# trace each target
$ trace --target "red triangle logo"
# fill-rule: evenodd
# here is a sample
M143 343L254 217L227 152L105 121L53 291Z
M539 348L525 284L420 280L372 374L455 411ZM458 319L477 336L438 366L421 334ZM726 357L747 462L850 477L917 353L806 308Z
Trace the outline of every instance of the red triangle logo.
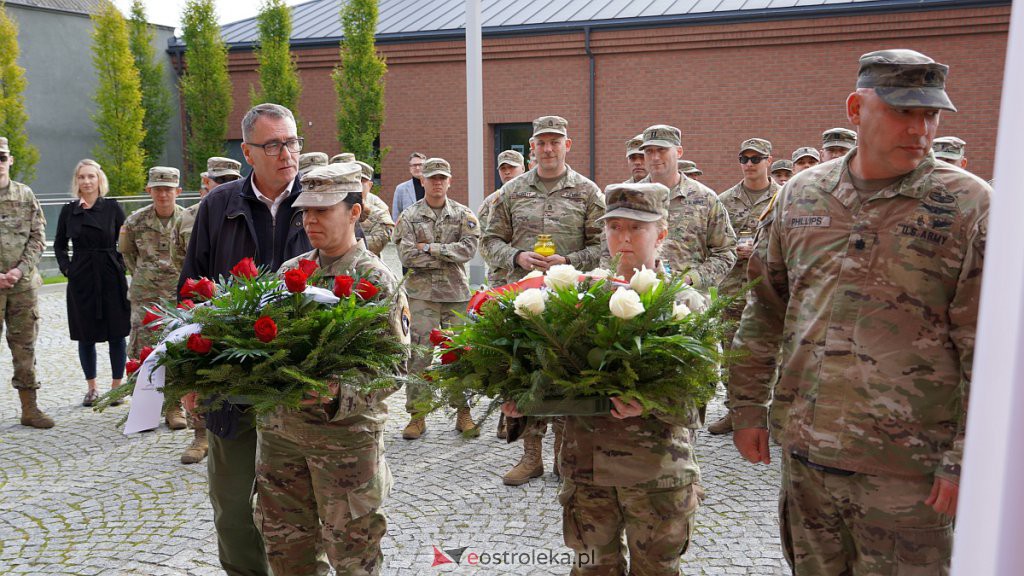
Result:
M431 566L434 567L445 564L454 563L444 552L440 550L435 546L433 546L433 550L434 556L433 562Z

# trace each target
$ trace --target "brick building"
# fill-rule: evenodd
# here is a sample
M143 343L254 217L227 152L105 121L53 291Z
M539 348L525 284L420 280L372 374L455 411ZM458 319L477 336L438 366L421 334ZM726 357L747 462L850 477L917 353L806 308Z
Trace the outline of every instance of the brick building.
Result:
M986 179L991 178L1010 10L1009 1L945 0L902 1L788 0L679 0L675 2L484 0L483 12L485 195L496 181L494 159L498 150L524 141L524 126L537 116L554 113L568 118L573 145L567 162L602 186L628 178L623 142L650 124L667 123L682 128L684 157L698 162L710 187L722 191L742 178L735 159L740 141L753 136L771 139L780 158L802 145L818 146L823 129L847 125L844 100L854 87L858 56L874 49L901 47L916 49L951 67L947 89L960 111L943 117L938 135L956 135L968 141L969 168ZM386 119L380 141L392 149L382 168L382 194L388 202L395 185L408 178L405 159L412 150L446 158L454 165L453 198L467 199L465 116L464 2L381 0L377 48L387 58ZM293 7L293 44L304 89L299 110L309 151L339 152L334 130L336 102L330 74L338 59L340 0L316 0ZM239 122L248 102L249 85L257 82L254 20L224 25L236 101L229 138L240 139Z

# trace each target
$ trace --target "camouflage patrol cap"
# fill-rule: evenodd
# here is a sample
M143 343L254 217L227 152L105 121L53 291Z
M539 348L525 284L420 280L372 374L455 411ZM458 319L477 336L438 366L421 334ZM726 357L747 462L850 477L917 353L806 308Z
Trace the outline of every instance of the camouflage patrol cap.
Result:
M180 181L180 174L178 169L172 167L154 166L148 172L148 180L146 186L147 188L154 187L170 187L175 188L179 187Z
M505 150L498 155L497 160L497 164L499 167L506 164L519 167L525 167L524 156L516 150Z
M632 156L638 154L643 154L642 148L643 142L643 134L640 134L630 139L626 142L626 158L628 159Z
M360 181L361 169L356 163L336 163L323 166L316 166L300 179L302 190L292 206L296 207L330 207L342 201L351 193L362 193L362 185Z
M232 175L241 179L240 169L242 164L238 161L230 158L222 157L212 157L207 160L207 177L211 179Z
M352 153L340 153L331 157L329 163L333 164L336 163L347 163L356 161L356 156Z
M804 157L811 157L820 163L820 152L815 148L806 146L795 149L791 156L791 163L794 163Z
M945 80L949 67L936 62L924 54L908 49L891 49L871 52L861 56L857 84L857 88L871 88L885 102L891 106L907 108L924 108L949 110L955 112L956 108L949 98L945 90Z
M770 141L759 138L751 138L744 141L741 145L739 152L741 154L746 151L751 150L766 156L771 155L772 145Z
M651 146L657 146L665 148L677 147L681 146L681 132L678 128L667 125L653 125L644 130L643 135L643 141L641 145L641 149Z
M605 214L597 220L612 218L623 218L647 222L659 221L668 217L669 189L664 185L657 183L623 183L610 185L605 189L606 207Z
M558 134L567 137L567 129L568 121L562 117L556 116L543 116L533 120L533 137L543 134Z
M689 175L703 175L703 171L699 168L695 162L688 160L678 160L677 165L678 169L684 174Z
M320 166L326 166L328 163L328 157L326 153L320 152L308 152L300 155L298 161L298 174L300 178L314 168Z
M939 158L958 161L964 158L966 142L958 137L950 136L937 138L933 141L932 148L935 156Z
M846 128L837 127L827 130L822 133L822 148L837 147L842 147L848 150L854 148L857 142L857 133Z
M441 158L429 158L424 162L423 169L423 178L429 178L436 175L443 175L451 178L451 171L450 164L445 160Z
M368 164L364 162L360 161L354 162L360 167L361 171L361 178L365 180L372 180L374 173L374 169Z
M0 137L0 152L6 153L10 152L8 139L5 137Z
M795 171L794 170L794 166L792 160L781 159L773 162L770 168L770 173L783 170L791 172Z

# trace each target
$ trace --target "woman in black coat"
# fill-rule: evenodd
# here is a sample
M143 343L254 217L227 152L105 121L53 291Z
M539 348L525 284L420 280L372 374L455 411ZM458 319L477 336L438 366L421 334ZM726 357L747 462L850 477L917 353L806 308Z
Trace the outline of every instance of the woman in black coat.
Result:
M108 342L113 388L119 386L124 374L126 359L126 338L130 331L130 305L128 300L124 261L117 248L120 229L125 220L125 213L115 200L104 198L108 189L107 179L99 164L86 158L77 164L71 186L72 194L77 198L64 206L60 214L54 244L55 255L61 271L68 279L67 306L71 340L78 341L79 358L89 387L82 404L91 407L98 396L96 381L96 342ZM69 239L73 247L73 258L69 258L68 249Z

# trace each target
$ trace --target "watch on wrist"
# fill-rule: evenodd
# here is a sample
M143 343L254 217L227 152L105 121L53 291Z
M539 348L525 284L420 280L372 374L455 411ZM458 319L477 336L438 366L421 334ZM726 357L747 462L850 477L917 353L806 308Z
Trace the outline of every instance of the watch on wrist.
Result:
M428 243L424 243L422 250L424 253L429 254L430 252L430 244Z

